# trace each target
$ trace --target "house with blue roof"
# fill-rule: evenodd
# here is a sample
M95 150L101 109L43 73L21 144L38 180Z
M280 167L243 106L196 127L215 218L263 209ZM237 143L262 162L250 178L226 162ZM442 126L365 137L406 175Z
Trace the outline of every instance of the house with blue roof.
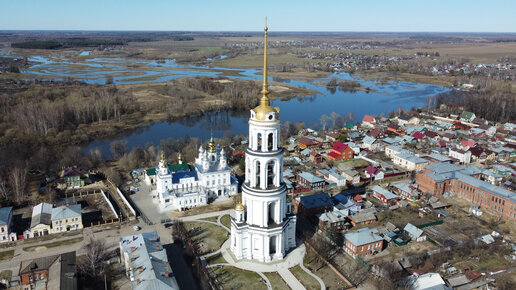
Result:
M318 193L311 195L302 196L294 199L293 205L295 210L300 214L304 214L308 216L312 216L321 213L327 212L332 210L334 205L332 200L328 194L329 193Z

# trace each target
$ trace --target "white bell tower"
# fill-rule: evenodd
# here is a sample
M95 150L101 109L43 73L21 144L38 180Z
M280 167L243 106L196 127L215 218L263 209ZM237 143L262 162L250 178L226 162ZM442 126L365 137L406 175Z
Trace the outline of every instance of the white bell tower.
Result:
M242 204L238 203L231 225L231 249L237 259L255 259L266 262L283 258L288 250L296 246L295 239L295 231L296 217L290 211L291 206L287 206L286 199L286 187L283 181L283 155L284 149L279 146L280 131L279 108L273 108L270 104L267 80L267 25L265 29L264 54L264 67L262 96L260 100L260 105L250 111L249 130L249 146L246 150L245 169L245 181L242 187Z

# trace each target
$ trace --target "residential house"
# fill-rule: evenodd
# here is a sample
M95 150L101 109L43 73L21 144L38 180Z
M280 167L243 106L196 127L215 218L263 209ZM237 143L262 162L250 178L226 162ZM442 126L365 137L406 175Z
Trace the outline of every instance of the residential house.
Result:
M83 228L82 219L81 208L81 204L74 204L76 205L71 205L56 207L52 209L51 218L52 226L51 233L59 233L71 231L78 230Z
M476 117L476 115L472 112L464 111L460 116L460 120L465 122L469 122L471 123Z
M477 146L469 148L468 152L471 152L471 156L473 161L482 162L488 161L492 161L496 158L496 153L488 149L481 147L477 145Z
M370 136L365 136L362 141L363 141L362 146L364 148L374 152L380 151L382 148L382 144L379 142L374 138Z
M312 149L319 148L320 146L320 144L314 140L310 138L309 138L304 137L297 140L298 148L302 150L305 149Z
M298 214L302 214L310 216L329 211L333 210L333 202L328 194L329 193L319 193L311 195L303 196L294 199L293 205Z
M399 200L399 196L377 185L372 188L373 194L373 196L379 199L383 204L388 205L392 205L397 204Z
M51 233L51 220L53 205L46 203L40 203L33 208L30 229L24 232L25 238L30 238L48 235Z
M419 199L419 195L418 186L417 184L411 184L407 182L403 182L399 183L392 184L392 188L395 193L396 193L401 197L405 199L415 201Z
M353 215L349 216L349 218L351 222L354 227L375 222L377 218L374 212L370 211L363 210Z
M347 181L346 178L341 175L340 175L334 171L331 171L331 170L325 175L325 179L329 181L333 182L338 186L345 186Z
M326 231L330 230L331 231L337 229L335 230L340 230L344 229L347 219L347 215L342 212L337 210L333 210L333 211L326 212L319 214L315 215L318 217L319 223L319 229Z
M347 143L343 143L345 144L353 150L353 152L355 155L360 153L360 146L353 142L345 142Z
M320 163L324 160L323 159L321 155L320 153L319 155L319 153L315 151L311 151L310 154L309 159L311 162Z
M334 209L341 210L347 210L350 214L354 214L358 212L362 209L362 205L359 203L355 202L352 196L344 193L339 193L333 197L335 202Z
M415 116L408 116L404 115L406 116L401 116L397 118L398 124L402 126L411 125L417 125L420 123L421 119Z
M372 116L368 115L365 115L363 118L362 122L362 126L373 127L376 125L376 119Z
M346 181L352 184L356 184L360 183L360 176L359 172L353 169L347 169L341 171L341 175L346 179Z
M417 156L413 153L409 151L405 151L396 155L392 158L393 163L397 165L407 169L411 171L422 171L427 164L429 164L429 161L425 159L421 158Z
M403 149L399 147L394 145L390 145L390 146L385 147L385 155L390 158L392 158L396 155L401 153L404 152L405 149Z
M160 239L156 231L148 232L121 237L119 245L121 259L124 266L126 274L129 278L131 288L136 290L153 289L179 289L177 281L168 260L167 252L161 244Z
M344 251L354 258L359 257L363 257L367 255L374 254L381 252L383 248L383 238L378 235L377 229L370 229L366 227L358 230L354 232L349 232L344 235Z
M366 178L374 180L380 180L384 178L384 172L379 169L372 166L369 166L365 168L364 173L366 177Z
M2 207L4 208L0 208L0 243L2 243L12 241L16 241L17 239L16 233L12 231L12 225L13 207Z
M325 180L309 172L301 172L295 176L298 183L299 184L304 186L310 189L311 190L323 190L325 186Z
M414 240L418 242L421 242L426 240L426 236L423 231L412 224L410 223L409 223L405 226L404 230L410 237L413 241Z
M385 137L385 134L383 130L378 129L374 128L376 129L372 129L369 133L369 137L370 136L376 139L381 139Z
M89 168L82 166L74 166L72 167L65 168L62 174L62 182L60 185L61 188L77 188L81 187L90 183Z
M328 158L335 161L343 160L352 159L354 154L353 149L352 149L347 145L340 142L335 142L330 153L328 153Z
M514 175L516 175L516 171L514 169L501 165L494 165L491 170L497 174L498 174L504 177L510 177Z
M503 177L500 175L496 173L491 170L487 170L487 169L482 172L482 179L488 181L492 184L494 185L498 185L503 181Z
M471 161L471 153L472 152L463 150L456 148L449 148L449 156L455 159L464 164L470 163Z
M410 277L409 275L408 283L411 287L412 290L446 290L450 289L442 278L439 273L428 273L421 275L415 272Z
M401 127L401 126L394 123L390 123L387 128L388 131L400 136L403 136L405 133Z
M77 277L76 252L69 252L62 254L49 256L21 262L18 274L20 278L21 289L25 290L36 289L46 289L51 290L55 289L68 290L78 290Z

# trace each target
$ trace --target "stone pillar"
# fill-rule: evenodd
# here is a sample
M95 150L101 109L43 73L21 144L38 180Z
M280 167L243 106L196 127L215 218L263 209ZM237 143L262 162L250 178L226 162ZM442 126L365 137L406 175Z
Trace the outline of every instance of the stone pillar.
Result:
M271 237L267 236L264 238L264 242L263 255L265 259L265 262L267 262L271 261L270 252L270 238Z

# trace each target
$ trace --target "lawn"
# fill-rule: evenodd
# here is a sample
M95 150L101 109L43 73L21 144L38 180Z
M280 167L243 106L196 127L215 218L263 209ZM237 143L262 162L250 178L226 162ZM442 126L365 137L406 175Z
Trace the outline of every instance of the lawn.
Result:
M227 263L227 262L223 257L221 253L218 254L214 255L213 255L207 258L206 259L207 262L212 265L217 264Z
M320 285L317 280L301 269L302 268L298 265L289 269L294 276L304 285L306 289L311 290L309 289L317 290L315 289L320 289Z
M222 224L229 228L231 228L231 223L230 216L228 215L224 215L223 217L222 215L221 222Z
M203 220L214 222L217 222L218 216L213 216L215 217L211 217L200 219Z
M13 259L12 258L14 254L14 250L10 250L6 251L0 252L0 261L7 260Z
M267 272L263 274L269 279L273 290L286 290L291 289L277 272Z
M312 250L308 250L304 258L304 265L313 273L323 280L327 288L332 289L340 289L347 285L328 265L318 258Z
M223 267L219 267L213 268L213 274L216 275L216 279L217 279L224 289L267 289L267 287L261 276L254 272L242 270L234 267L225 266Z
M42 249L46 249L51 248L68 245L74 244L83 241L83 237L76 237L78 238L74 238L66 240L53 242L34 246L24 247L23 250L29 252L35 251L35 250L39 248Z
M188 230L189 230L192 237L201 247L201 253L204 254L212 252L217 250L221 248L222 244L228 239L229 233L224 229L222 227L207 223L199 222L186 222L185 225Z
M350 159L339 162L339 163L346 164L346 165L354 168L358 167L362 167L370 165L369 164L368 162L362 159L358 158L356 159Z

